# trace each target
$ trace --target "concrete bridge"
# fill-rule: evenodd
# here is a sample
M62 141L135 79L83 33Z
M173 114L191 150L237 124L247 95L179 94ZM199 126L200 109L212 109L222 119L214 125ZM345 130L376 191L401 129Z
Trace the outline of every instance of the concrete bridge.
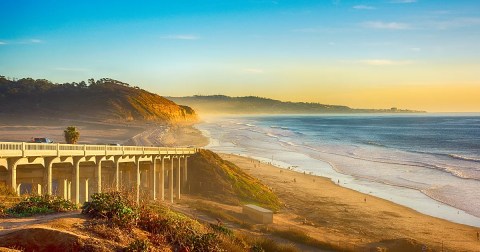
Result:
M158 199L165 200L165 188L168 188L168 199L173 203L174 195L180 200L181 190L187 183L187 162L189 155L195 154L199 149L193 148L175 148L130 146L52 144L16 142L0 142L0 184L11 188L19 195L24 193L57 195L78 204L87 201L93 193L108 190L128 190L135 193L138 203L141 198Z

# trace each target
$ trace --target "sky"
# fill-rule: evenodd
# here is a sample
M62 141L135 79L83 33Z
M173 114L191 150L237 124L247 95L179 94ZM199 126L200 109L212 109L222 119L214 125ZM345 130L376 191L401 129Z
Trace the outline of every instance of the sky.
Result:
M123 81L164 96L177 96L222 94L234 96L252 95L290 101L301 101L345 105L356 108L388 108L393 107L424 110L432 112L480 112L480 0L351 0L290 0L231 0L111 1L5 0L0 2L0 75L17 78L29 77L46 79L59 83L107 77Z

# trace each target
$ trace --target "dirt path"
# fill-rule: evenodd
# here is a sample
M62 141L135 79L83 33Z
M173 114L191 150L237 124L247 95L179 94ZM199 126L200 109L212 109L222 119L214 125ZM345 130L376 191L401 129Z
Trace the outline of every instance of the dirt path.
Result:
M26 228L32 225L40 224L52 221L58 219L71 217L76 215L80 215L80 210L77 211L61 213L57 213L44 215L39 215L30 217L16 218L6 218L0 219L0 237L13 232L19 230Z

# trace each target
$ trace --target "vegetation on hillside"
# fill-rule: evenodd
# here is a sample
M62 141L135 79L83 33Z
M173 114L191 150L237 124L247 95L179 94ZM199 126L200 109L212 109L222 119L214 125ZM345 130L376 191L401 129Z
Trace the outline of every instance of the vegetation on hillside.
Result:
M172 123L185 122L191 123L197 120L195 112L191 108L184 106L180 106L171 101L160 96L116 80L105 78L99 80L89 79L88 84L83 81L79 82L56 84L44 79L25 78L16 80L11 80L0 75L0 113L35 117L39 116L78 119L91 119L133 121L148 121Z
M236 114L310 114L333 113L403 113L422 112L420 111L407 110L394 108L388 109L354 109L346 106L336 105L329 105L317 103L297 102L287 102L266 98L254 96L238 97L232 97L221 95L214 95L210 96L201 96L179 97L167 97L171 100L179 104L184 104L189 106L202 113Z
M182 214L173 211L163 205L156 203L143 203L139 206L125 194L117 192L94 194L91 202L84 204L82 212L95 219L88 228L99 234L108 237L107 231L115 232L119 231L128 235L135 235L137 228L149 234L145 239L135 239L123 250L130 251L154 251L160 248L170 247L172 251L293 251L297 251L290 246L279 245L267 239L253 239L229 229L221 224L203 224ZM108 228L104 229L106 224Z
M3 214L9 216L21 217L30 216L38 214L43 214L59 212L64 212L71 211L77 209L76 205L69 201L56 196L45 195L41 196L30 196L23 199L21 201L9 208L4 207L0 214Z
M248 203L253 203L275 211L280 208L280 203L278 198L269 188L264 185L257 179L247 174L234 164L224 160L212 151L206 150L200 150L200 152L191 157L190 163L189 176L196 179L189 181L190 193L194 194L220 202L237 205Z

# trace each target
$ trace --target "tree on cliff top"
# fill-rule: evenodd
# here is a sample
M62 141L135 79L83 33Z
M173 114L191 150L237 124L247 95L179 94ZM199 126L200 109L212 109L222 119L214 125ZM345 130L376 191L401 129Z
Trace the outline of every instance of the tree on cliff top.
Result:
M80 135L80 134L75 126L68 126L64 131L64 135L66 143L71 144L75 144L78 142Z

